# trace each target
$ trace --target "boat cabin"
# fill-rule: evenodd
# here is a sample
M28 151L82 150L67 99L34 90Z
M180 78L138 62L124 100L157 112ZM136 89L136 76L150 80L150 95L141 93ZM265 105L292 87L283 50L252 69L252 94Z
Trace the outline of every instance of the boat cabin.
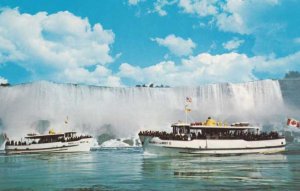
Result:
M218 132L237 131L251 131L255 130L258 131L259 129L259 127L250 126L248 125L244 125L245 123L238 123L243 125L237 125L236 124L229 126L224 126L226 125L219 126L199 125L194 123L190 124L186 123L176 123L171 126L173 129L173 133L176 134L188 134L192 132L199 132L197 131L204 132Z
M54 133L56 132L53 131L49 131L49 134L45 135L39 135L32 133L31 134L27 134L27 137L25 137L26 141L13 141L13 140L6 142L6 145L19 145L38 144L49 143L58 142L62 142L75 141L79 140L83 138L89 138L92 136L76 136L76 132Z
M242 122L244 123L236 123L229 126L227 125L204 125L197 123L176 123L172 125L173 130L173 134L176 135L186 136L190 139L207 139L205 138L214 139L222 139L238 137L245 136L253 136L259 132L259 127L250 126L249 123Z
M65 133L53 133L46 135L35 135L24 137L27 139L32 140L33 144L37 142L38 143L46 143L57 142L62 141L63 142L75 139L76 138L76 132L67 132Z
M155 131L148 131L140 132L138 136L143 136L158 137L163 140L180 140L187 141L197 139L241 139L249 141L257 140L261 140L276 139L283 137L277 133L272 131L268 133L266 132L260 132L260 128L255 126L246 125L246 123L239 123L229 126L221 125L223 126L215 126L203 125L183 123L176 123L172 125L173 131L171 133Z
M65 138L72 138L76 137L76 132L66 132L65 134L64 132Z
M39 143L48 143L62 141L64 138L64 134L51 134L47 135L40 135L28 136L24 138L31 140L32 142L32 144Z

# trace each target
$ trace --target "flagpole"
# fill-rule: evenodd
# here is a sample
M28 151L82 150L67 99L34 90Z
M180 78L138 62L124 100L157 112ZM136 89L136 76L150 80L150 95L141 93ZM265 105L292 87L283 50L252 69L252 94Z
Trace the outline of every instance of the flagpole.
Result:
M187 125L187 108L185 106L185 114L186 120L185 121Z
M190 113L190 110L188 107L190 102L191 104L191 100L192 101L190 97L186 97L185 110L185 121L186 125L188 122L188 118L187 120L188 116L187 117L188 113L189 111Z

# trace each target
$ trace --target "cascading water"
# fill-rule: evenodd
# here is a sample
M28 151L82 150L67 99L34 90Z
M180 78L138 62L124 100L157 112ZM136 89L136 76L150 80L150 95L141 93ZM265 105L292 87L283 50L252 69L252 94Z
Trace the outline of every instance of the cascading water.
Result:
M282 123L286 116L282 113L284 106L280 88L278 81L270 80L266 80L237 84L229 84L231 83L205 85L197 87L153 88L119 87L119 88L63 84L59 84L48 82L39 82L8 87L0 87L0 116L3 128L0 131L6 132L9 137L14 137L19 138L30 132L38 132L43 133L51 128L58 132L61 131L74 130L95 135L99 135L108 131L112 133L117 137L125 137L136 136L139 130L169 130L169 125L179 120L185 120L184 110L185 98L188 96L192 98L190 118L199 121L211 116L222 121L246 121L262 123ZM64 123L68 117L68 123Z

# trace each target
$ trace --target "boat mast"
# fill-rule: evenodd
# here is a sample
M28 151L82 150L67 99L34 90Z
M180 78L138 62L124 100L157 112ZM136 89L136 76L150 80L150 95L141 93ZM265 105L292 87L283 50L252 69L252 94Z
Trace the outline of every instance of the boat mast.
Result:
M185 122L187 125L187 105L185 105Z
M191 97L186 97L185 112L185 123L187 124L188 123L187 119L188 115L188 112L191 112L191 110L188 106L190 105L188 104L192 102L192 101Z

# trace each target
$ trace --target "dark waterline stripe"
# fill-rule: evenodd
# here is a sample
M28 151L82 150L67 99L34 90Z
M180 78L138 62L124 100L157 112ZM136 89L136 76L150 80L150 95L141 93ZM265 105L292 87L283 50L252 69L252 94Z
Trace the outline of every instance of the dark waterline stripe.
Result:
M56 147L44 148L38 149L40 148L34 149L16 149L18 150L14 149L5 149L5 151L39 151L50 150L61 149L70 147L79 146L77 145L70 145L68 146Z
M173 147L163 146L165 148L171 148L180 149L195 150L205 151L214 150L241 150L262 149L274 148L278 148L285 147L285 145L280 145L276 146L263 147L259 147L243 148L217 148L213 149L213 148L206 149L190 148L177 147Z

